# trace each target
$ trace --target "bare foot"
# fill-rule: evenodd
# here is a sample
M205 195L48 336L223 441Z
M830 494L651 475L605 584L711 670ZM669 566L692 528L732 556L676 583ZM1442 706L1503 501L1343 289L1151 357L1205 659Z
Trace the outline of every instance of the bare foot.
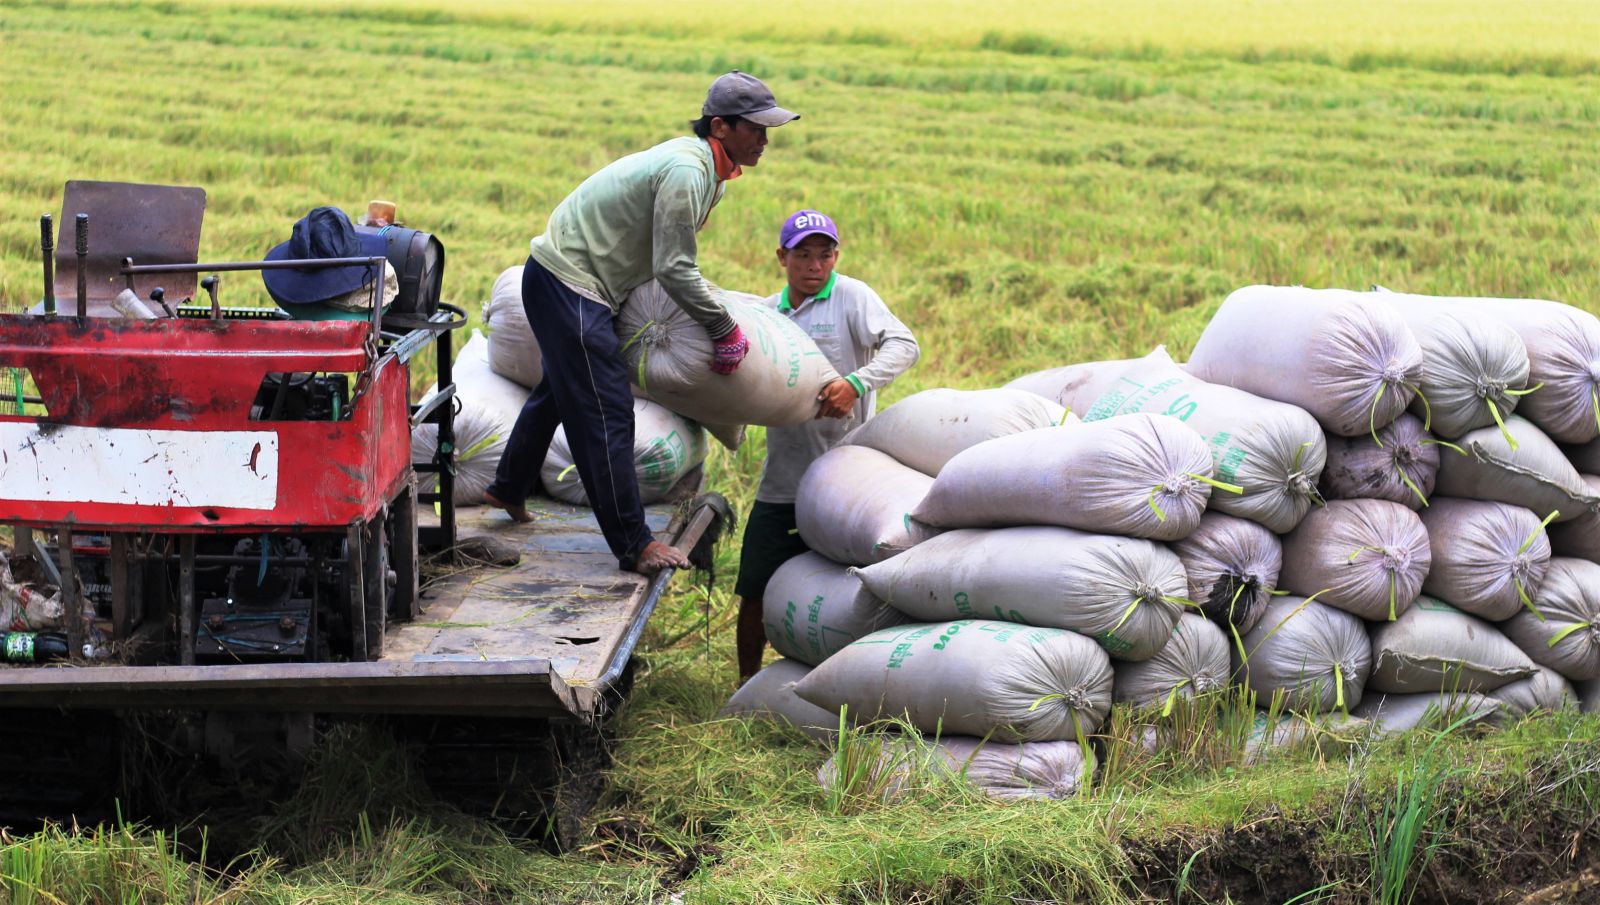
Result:
M640 555L634 567L633 571L646 576L653 576L665 568L686 569L691 565L686 555L676 548L657 540L652 540Z
M531 522L533 518L524 505L503 502L486 491L483 496L486 503L495 508L499 508L507 512L514 522Z

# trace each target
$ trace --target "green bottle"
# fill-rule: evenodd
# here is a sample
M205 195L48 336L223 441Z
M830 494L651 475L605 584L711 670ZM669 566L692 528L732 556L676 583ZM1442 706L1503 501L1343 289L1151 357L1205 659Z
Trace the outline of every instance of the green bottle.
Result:
M67 658L69 649L66 635L57 633L6 632L0 640L0 648L3 652L5 661L13 663L34 663L51 661Z

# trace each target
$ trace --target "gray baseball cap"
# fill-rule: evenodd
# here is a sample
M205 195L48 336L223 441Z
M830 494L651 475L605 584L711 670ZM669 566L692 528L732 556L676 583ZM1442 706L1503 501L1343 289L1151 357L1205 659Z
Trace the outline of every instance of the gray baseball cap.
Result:
M711 85L702 109L702 116L738 116L763 127L776 127L800 118L798 114L777 106L772 91L762 82L753 76L734 70L716 79Z

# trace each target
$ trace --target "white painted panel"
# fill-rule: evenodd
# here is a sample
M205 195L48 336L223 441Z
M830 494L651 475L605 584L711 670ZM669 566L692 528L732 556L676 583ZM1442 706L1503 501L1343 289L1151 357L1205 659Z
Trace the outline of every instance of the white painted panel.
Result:
M14 500L192 507L209 506L262 510L276 508L278 477L278 435L272 431L180 431L87 427L10 422L0 423L0 498Z

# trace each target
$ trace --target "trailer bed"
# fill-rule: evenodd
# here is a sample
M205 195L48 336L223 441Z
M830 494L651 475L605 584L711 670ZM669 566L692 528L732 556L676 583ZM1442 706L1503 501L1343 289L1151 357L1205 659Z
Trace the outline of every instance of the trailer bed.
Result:
M412 623L390 623L383 658L370 662L152 666L63 666L0 668L0 707L37 707L419 714L513 717L575 717L589 722L602 716L602 694L620 678L658 598L673 575L669 570L653 579L619 571L590 510L543 498L529 503L532 523L513 523L502 511L480 507L456 511L460 537L487 536L522 551L518 565L455 567L425 586L422 615ZM672 501L647 507L648 522L657 535L692 548L709 521L687 503L701 484L699 469L682 481Z
M528 503L533 522L515 524L501 511L480 507L457 510L457 527L461 537L485 536L519 549L523 561L514 567L477 566L431 584L423 594L424 616L401 626L386 640L385 662L503 664L510 670L534 660L544 664L569 700L566 709L576 711L592 708L594 694L610 683L607 674L620 659L627 659L653 603L651 580L619 570L590 510L542 498ZM647 507L647 520L655 534L669 538L677 533L674 517L680 505L664 503Z

